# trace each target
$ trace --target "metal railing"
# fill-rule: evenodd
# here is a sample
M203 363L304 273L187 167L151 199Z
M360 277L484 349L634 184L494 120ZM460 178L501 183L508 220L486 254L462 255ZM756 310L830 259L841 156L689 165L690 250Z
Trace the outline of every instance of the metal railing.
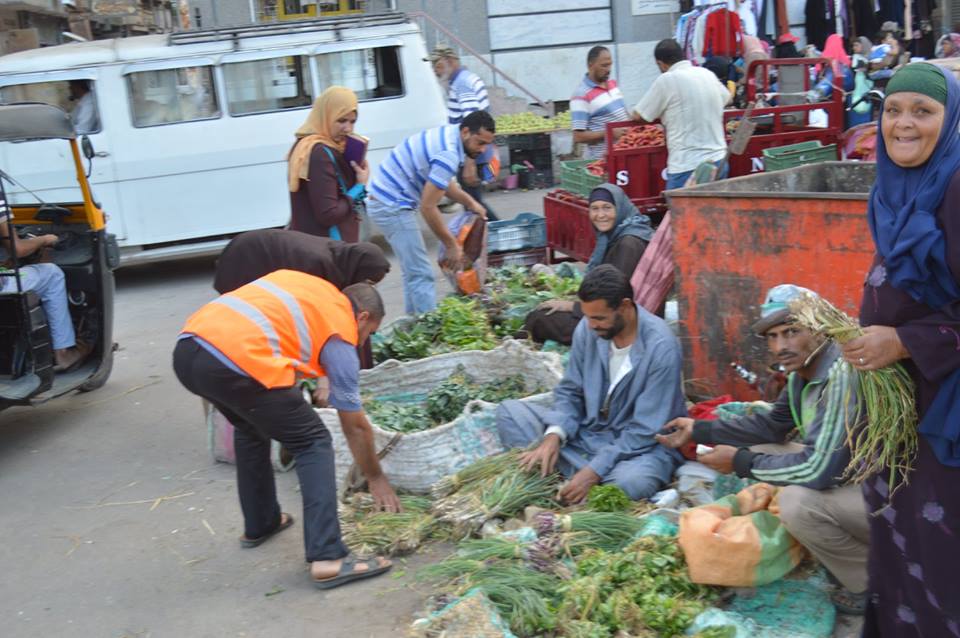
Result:
M406 14L417 21L422 34L426 35L426 25L428 25L443 35L460 50L468 53L490 69L496 75L500 76L514 86L553 116L553 104L540 98L531 91L491 62L452 32L429 15L423 12L411 12Z

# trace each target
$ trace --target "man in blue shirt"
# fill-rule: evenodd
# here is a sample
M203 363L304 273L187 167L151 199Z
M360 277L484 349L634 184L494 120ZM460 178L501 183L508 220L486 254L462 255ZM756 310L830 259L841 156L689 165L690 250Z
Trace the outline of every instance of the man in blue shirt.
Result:
M597 266L586 275L578 292L584 316L574 334L570 358L560 384L555 388L552 409L537 407L518 401L504 401L497 411L497 428L504 446L523 449L538 441L539 445L521 457L522 464L529 469L539 468L544 476L557 468L568 480L560 492L560 499L571 504L583 501L594 484L616 484L633 500L649 498L668 482L682 457L674 450L658 445L655 438L665 417L668 421L686 413L681 377L681 346L664 321L635 304L628 276L610 264Z
M486 218L486 209L464 190L457 181L456 176L465 159L479 157L494 140L495 122L486 111L477 111L468 115L461 124L442 126L413 135L399 144L379 166L370 181L367 209L371 219L379 226L400 262L404 287L405 309L407 314L421 314L436 308L435 276L416 217L417 208L422 213L427 224L446 248L445 266L455 270L462 265L463 252L444 222L437 204L445 194L474 213Z

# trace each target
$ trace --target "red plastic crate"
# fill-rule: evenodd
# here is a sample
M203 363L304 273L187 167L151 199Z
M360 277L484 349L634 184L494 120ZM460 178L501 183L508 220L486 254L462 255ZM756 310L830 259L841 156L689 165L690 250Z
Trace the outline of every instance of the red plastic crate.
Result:
M625 150L609 150L607 157L607 168L611 183L619 185L631 199L655 197L662 193L666 184L664 177L668 157L666 145L659 145Z
M550 249L563 253L579 261L587 262L594 249L596 242L596 236L589 218L589 210L587 200L567 191L558 189L547 194L544 199L544 215L546 219L547 242ZM649 216L653 225L657 226L667 211L665 200L661 195L653 197L631 199L641 212Z
M588 261L596 242L595 234L589 219L589 210L587 200L575 194L558 189L547 194L544 199L544 214L546 221L547 243L550 248L563 253L580 261Z

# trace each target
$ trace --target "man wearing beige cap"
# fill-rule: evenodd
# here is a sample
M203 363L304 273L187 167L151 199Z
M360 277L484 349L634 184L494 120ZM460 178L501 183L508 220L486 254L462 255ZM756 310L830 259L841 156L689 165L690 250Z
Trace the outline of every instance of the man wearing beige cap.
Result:
M760 318L753 326L754 333L764 338L771 353L789 374L787 385L769 412L715 421L677 418L669 422L656 440L670 448L679 448L691 441L713 447L711 451L698 455L698 461L719 472L784 486L779 493L780 518L786 529L820 561L839 584L832 597L835 607L841 612L862 615L866 600L869 529L866 507L859 486L847 483L843 477L851 455L846 440L847 427L854 427L861 417L857 375L843 359L838 344L797 324L790 313L789 303L802 295L817 294L789 283L772 287L762 304Z
M440 82L448 86L447 104L448 118L448 124L459 124L469 113L480 110L489 110L489 102L487 90L483 81L479 76L461 65L458 54L451 48L446 46L437 46L426 60L432 63L434 72Z

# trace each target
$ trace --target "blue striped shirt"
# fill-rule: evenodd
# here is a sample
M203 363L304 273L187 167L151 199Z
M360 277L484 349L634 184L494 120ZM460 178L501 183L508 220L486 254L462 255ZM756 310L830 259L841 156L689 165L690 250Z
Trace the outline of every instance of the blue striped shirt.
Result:
M447 104L449 124L459 124L469 114L476 111L489 109L489 102L487 90L483 81L478 75L461 66L450 78Z
M620 122L629 120L622 94L615 80L608 79L605 87L597 84L586 74L570 101L572 131L605 131L607 123ZM587 157L593 159L602 158L606 152L606 142L598 142L587 146Z
M418 208L423 189L428 181L443 191L447 190L464 160L464 152L458 125L445 125L413 135L393 149L389 155L378 167L370 182L369 191L380 202L397 207Z

